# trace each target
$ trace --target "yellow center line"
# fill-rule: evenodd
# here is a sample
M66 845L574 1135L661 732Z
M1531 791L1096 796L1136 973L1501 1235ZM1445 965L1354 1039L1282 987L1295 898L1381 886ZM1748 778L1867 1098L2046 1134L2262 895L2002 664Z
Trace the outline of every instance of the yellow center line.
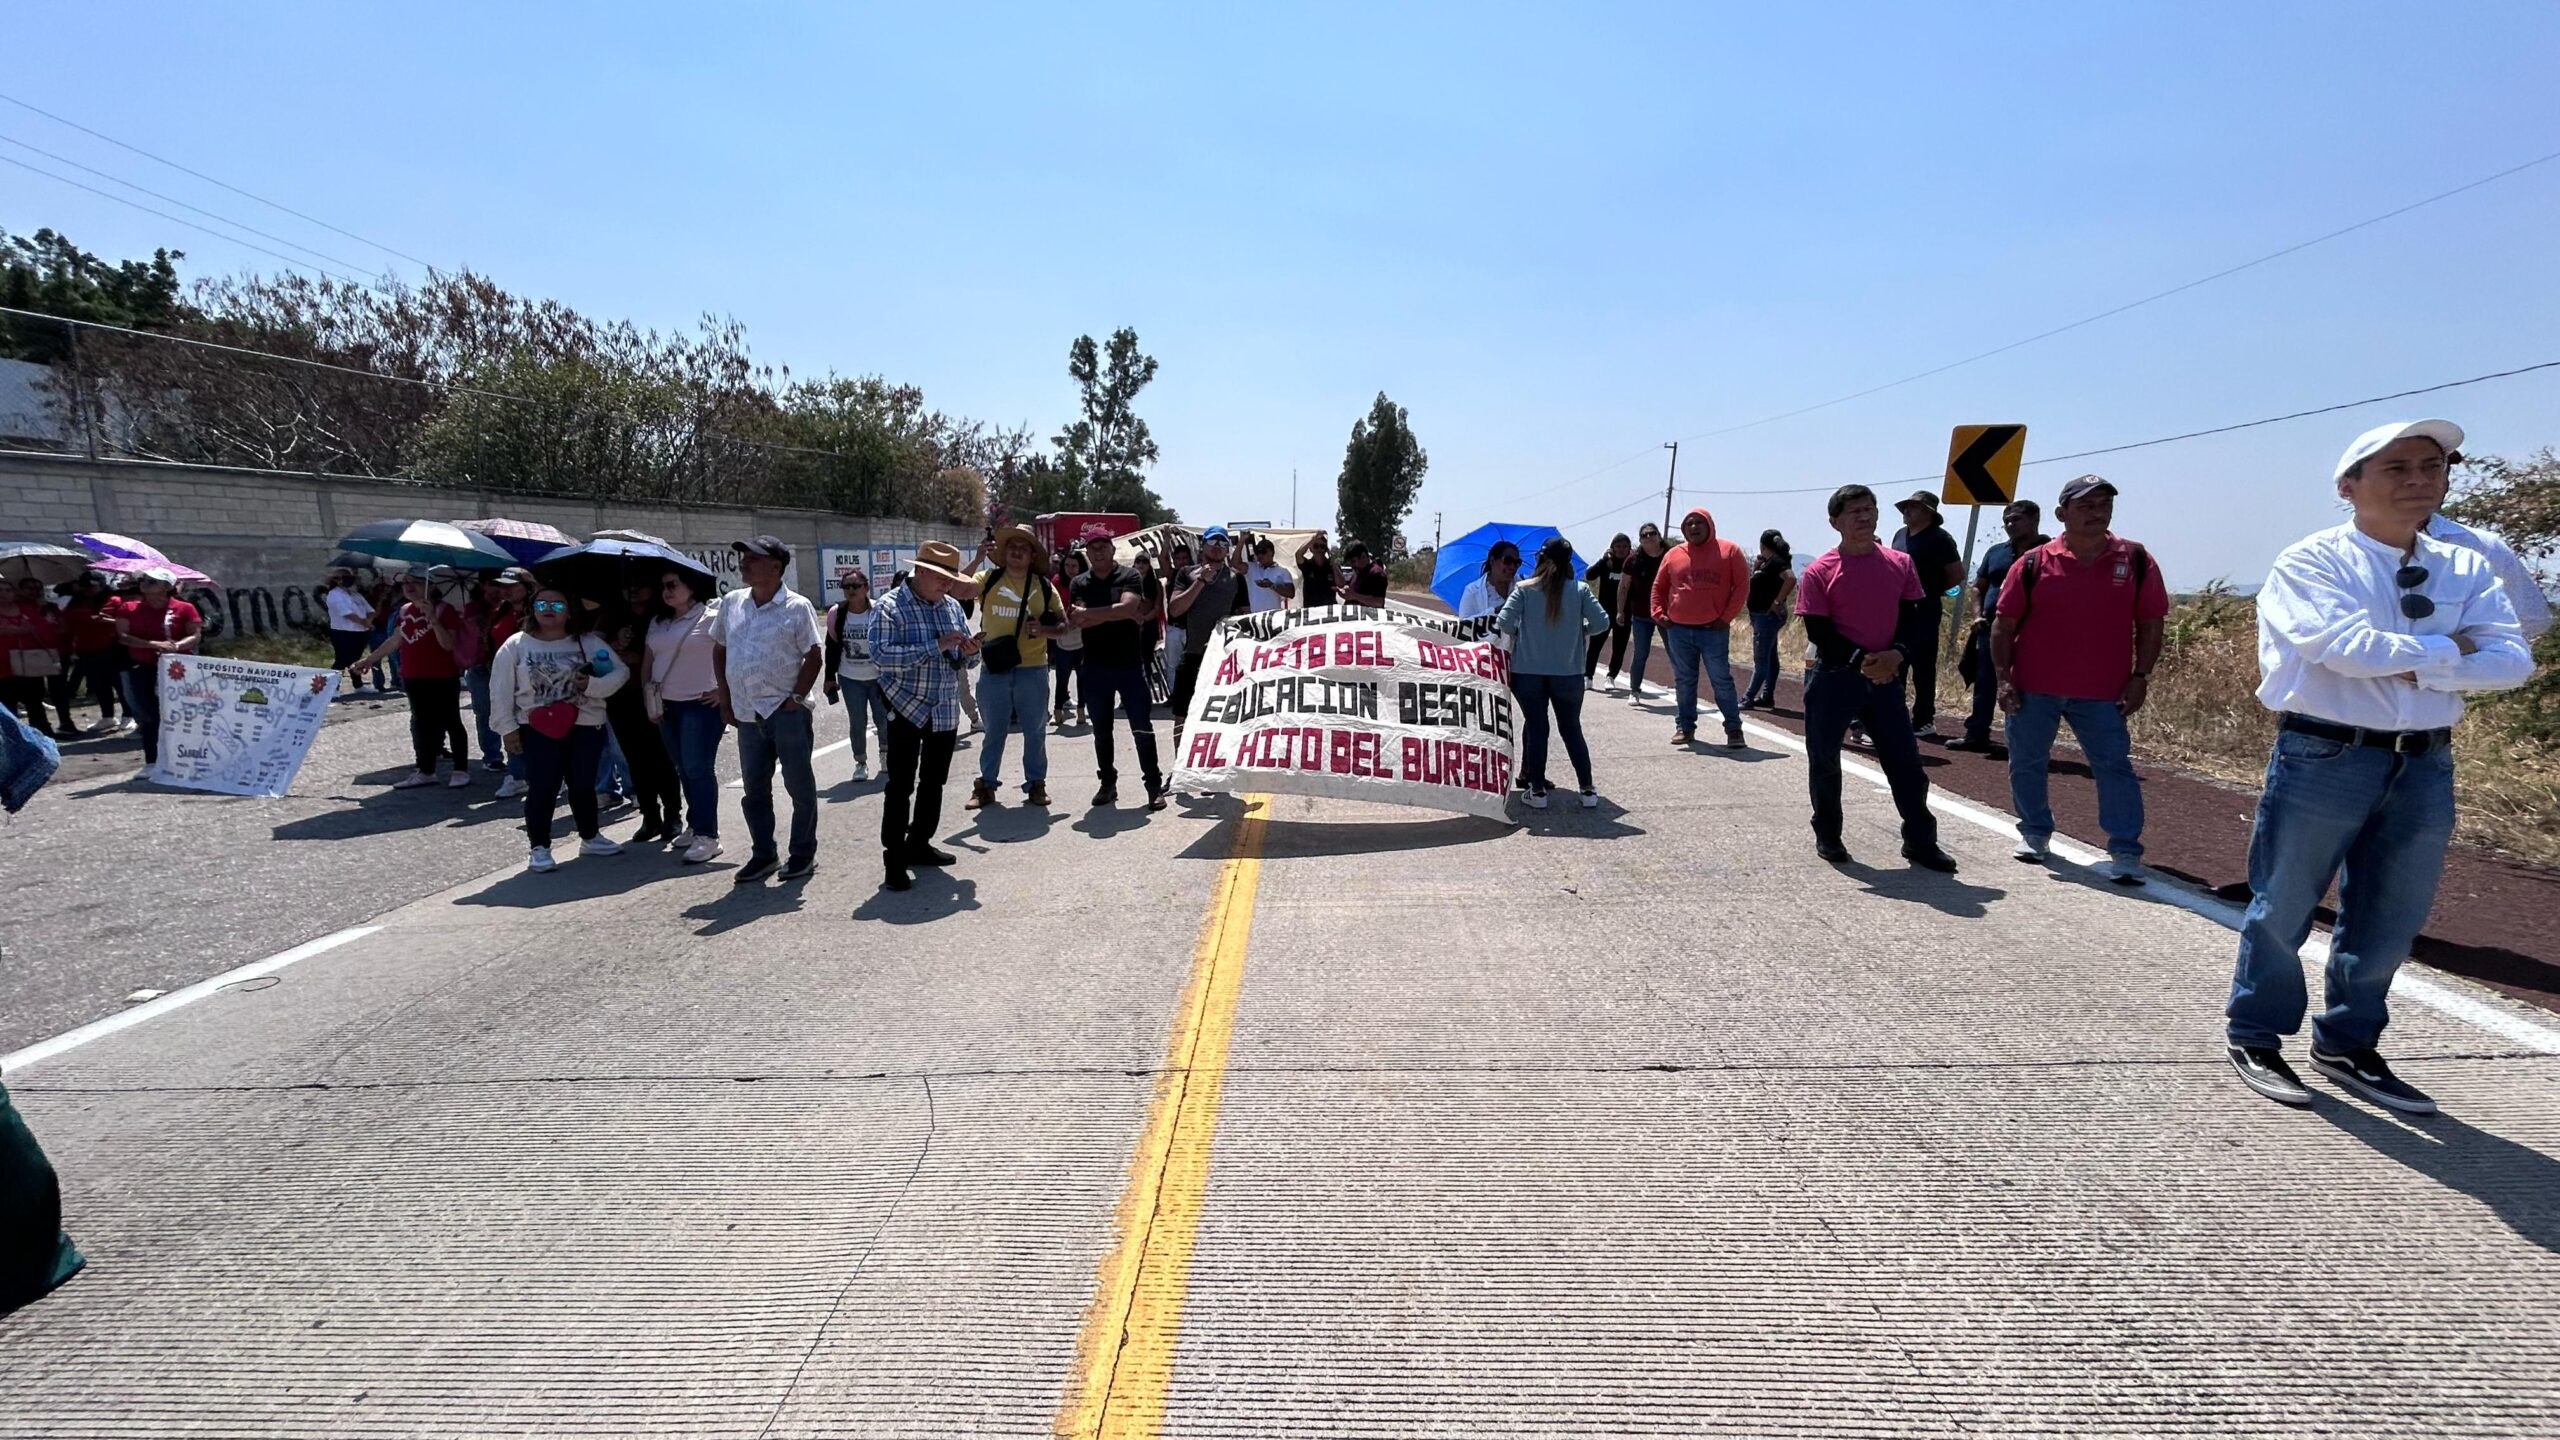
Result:
M1166 1062L1131 1162L1117 1217L1115 1243L1102 1262L1079 1340L1076 1365L1053 1432L1073 1440L1154 1440L1162 1428L1192 1248L1201 1211L1257 886L1270 796L1245 795L1245 810L1228 857L1221 865L1183 995L1170 1028Z

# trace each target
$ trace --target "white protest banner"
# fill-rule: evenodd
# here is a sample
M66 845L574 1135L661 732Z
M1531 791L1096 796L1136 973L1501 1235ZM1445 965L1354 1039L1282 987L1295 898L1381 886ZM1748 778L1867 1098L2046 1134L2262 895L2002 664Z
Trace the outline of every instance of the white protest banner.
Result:
M157 678L161 710L158 760L149 777L164 784L231 794L281 797L287 793L334 697L340 676L329 670L183 654L160 656Z
M1172 780L1180 788L1309 794L1442 809L1504 819L1518 759L1520 722L1508 681L1508 654L1493 641L1490 617L1465 621L1396 606L1372 609L1355 605L1269 612L1224 621L1204 660Z

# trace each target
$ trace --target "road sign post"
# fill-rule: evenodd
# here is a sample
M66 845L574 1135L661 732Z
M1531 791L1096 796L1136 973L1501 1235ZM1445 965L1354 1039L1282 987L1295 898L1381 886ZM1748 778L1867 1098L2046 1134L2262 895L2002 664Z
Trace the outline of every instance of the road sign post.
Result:
M1952 611L1946 645L1951 651L1961 636L1974 573L1975 544L1982 506L2006 506L2015 496L2027 426L2023 424L1956 425L1952 432L1942 493L1943 501L1968 505L1969 517L1963 556L1964 576Z

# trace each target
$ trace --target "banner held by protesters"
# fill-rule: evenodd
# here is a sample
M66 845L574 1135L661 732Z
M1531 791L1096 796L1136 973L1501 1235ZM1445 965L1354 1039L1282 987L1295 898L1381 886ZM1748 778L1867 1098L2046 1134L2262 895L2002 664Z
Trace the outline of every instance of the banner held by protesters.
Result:
M1183 732L1172 783L1185 790L1297 793L1448 810L1508 820L1507 798L1517 769L1520 726L1508 679L1508 655L1493 637L1490 619L1464 620L1391 605L1267 611L1221 623Z
M287 793L334 697L339 676L331 670L217 658L194 654L160 656L158 681L161 704L160 755L148 775L158 783L230 794L281 797Z

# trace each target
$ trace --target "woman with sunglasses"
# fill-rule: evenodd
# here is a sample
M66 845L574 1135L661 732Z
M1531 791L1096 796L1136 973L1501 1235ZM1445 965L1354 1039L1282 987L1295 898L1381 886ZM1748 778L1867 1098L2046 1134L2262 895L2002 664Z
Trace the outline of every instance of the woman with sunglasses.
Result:
M524 756L526 772L525 818L529 844L528 871L543 872L556 868L550 847L553 816L564 780L584 856L608 856L622 847L602 834L595 790L610 697L626 685L632 672L599 637L578 631L583 611L559 588L546 586L537 591L530 607L529 625L500 646L492 665L493 720L508 754Z
M879 686L880 672L871 655L869 627L872 605L869 580L861 570L847 568L837 575L841 600L826 613L823 693L829 705L844 702L848 707L849 739L854 758L853 781L858 784L870 779L868 763L871 731L878 730L885 762L890 719L888 704Z
M720 854L718 755L727 726L722 716L711 629L717 605L705 601L685 572L664 575L660 583L661 614L648 626L645 700L658 715L662 745L675 767L684 804L684 824L669 842L685 863L700 864Z
M1497 614L1511 593L1519 574L1521 554L1517 545L1510 540L1498 540L1491 546L1483 563L1481 576L1469 585L1463 593L1458 609L1458 618L1467 619Z

